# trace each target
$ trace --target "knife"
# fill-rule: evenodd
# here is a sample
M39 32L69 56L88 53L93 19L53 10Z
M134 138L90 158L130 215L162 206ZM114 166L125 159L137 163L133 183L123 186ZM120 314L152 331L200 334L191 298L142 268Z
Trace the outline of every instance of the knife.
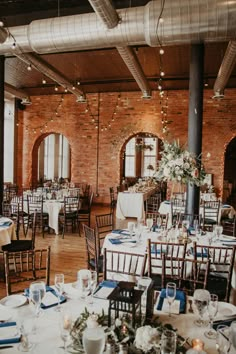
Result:
M4 346L0 346L0 351L2 349L6 349L14 347L11 345L6 345Z

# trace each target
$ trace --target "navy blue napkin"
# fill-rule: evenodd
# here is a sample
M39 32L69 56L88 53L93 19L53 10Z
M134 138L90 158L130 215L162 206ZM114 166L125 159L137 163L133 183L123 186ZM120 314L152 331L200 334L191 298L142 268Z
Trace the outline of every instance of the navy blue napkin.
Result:
M170 202L171 201L168 200L164 201L164 204L170 204Z
M180 313L185 313L186 305L186 294L181 290L176 290L176 295L175 300L180 300ZM162 289L160 294L158 303L157 310L161 310L162 308L163 303L165 298L166 298L166 289Z
M105 280L103 281L99 284L99 288L100 287L115 288L117 286L118 282L115 281Z
M207 258L208 257L208 253L206 248L204 248L203 252L197 252L196 256L199 257ZM192 246L190 249L192 255L194 255L194 249Z
M10 338L0 339L0 344L7 344L16 343L20 341L21 337L20 333L18 336L18 334L15 336ZM16 326L16 322L8 322L4 323L0 323L0 329L4 327Z
M0 225L0 227L6 226L10 226L12 223L12 221L6 221Z
M128 243L136 243L136 241L134 240L130 240L132 239L125 241L127 242L123 242L121 239L117 239L109 238L109 241L113 244L120 244L125 243L123 244Z
M49 286L46 286L46 292L50 291L51 292L57 297L57 293L56 290ZM46 306L43 304L41 304L41 308L43 309L47 309L58 305L58 302L55 302L57 303L47 306ZM63 294L60 298L60 304L66 302L66 297L63 296ZM24 292L25 296L29 297L29 288L26 288Z
M130 235L129 231L122 229L116 229L111 231L113 232L111 233L125 235L131 236Z
M217 320L213 322L213 328L216 330L219 325L223 325L230 326L233 321L236 321L236 315L235 317L231 317L229 320L229 318L224 320Z

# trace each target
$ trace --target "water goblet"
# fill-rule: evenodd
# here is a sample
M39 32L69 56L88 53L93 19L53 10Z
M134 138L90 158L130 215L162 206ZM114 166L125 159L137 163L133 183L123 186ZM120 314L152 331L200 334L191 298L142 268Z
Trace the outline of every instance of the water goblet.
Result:
M38 317L39 317L40 312L41 298L41 294L40 289L30 289L30 297L29 295L30 300L33 304L35 308L35 316Z
M168 284L167 282L166 289L166 296L169 306L169 317L171 317L171 306L176 296L176 285L175 283L169 282Z
M135 235L136 239L136 243L139 244L141 241L141 232L140 225L139 223L135 223L134 228Z
M60 330L60 334L61 338L63 341L63 349L65 353L66 351L66 343L70 337L70 333L72 326L72 319L70 314L68 313L62 313L62 315L59 322Z
M230 339L230 329L228 326L224 325L220 325L217 327L216 344L216 348L219 354L225 354L229 352L231 344Z
M93 305L93 298L94 292L97 286L97 272L92 270L89 272L91 273L90 282L90 293L89 304Z
M223 231L223 226L219 225L215 225L214 230L216 237L217 240L219 241L221 235Z
M218 296L214 294L210 294L210 299L207 306L207 311L209 316L210 324L210 329L204 333L205 336L210 339L215 339L217 335L216 331L213 328L213 321L217 313L218 309Z
M60 302L62 294L64 290L64 274L60 273L56 274L55 275L54 282L57 294L58 300L58 304L55 308L55 312L56 311L60 312L61 311L61 307Z
M79 286L81 293L81 299L85 299L87 295L88 295L90 291L91 275L91 271L86 269L82 269L78 271L78 276Z
M37 317L42 313L40 307L46 294L46 285L44 281L35 281L30 284L29 291L30 299L31 297L31 293L35 291L36 291L35 296L36 298L37 296L37 289L40 293L40 303L38 308L37 309ZM37 300L35 299L32 301L34 302Z
M210 292L204 289L197 289L194 291L193 298L193 311L199 315L199 318L193 322L198 326L201 327L208 325L208 320L207 322L203 320L203 317L207 310L207 307L210 300Z
M152 230L151 229L153 225L153 219L151 218L147 218L146 221L146 225L148 229L148 232Z

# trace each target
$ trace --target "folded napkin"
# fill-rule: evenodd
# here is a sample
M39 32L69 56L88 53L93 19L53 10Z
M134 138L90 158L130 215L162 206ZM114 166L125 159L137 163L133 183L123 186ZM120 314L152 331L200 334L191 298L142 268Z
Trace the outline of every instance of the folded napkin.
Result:
M124 240L120 239L109 238L109 240L112 244L116 244L129 243L136 243L136 240L128 239Z
M117 234L126 235L130 236L130 235L129 231L122 229L115 229L117 230L112 230L112 233Z
M231 208L231 205L224 204L223 206L222 204L222 208Z
M185 313L186 305L186 294L181 290L176 290L176 295L175 300L179 300L180 302L180 307L179 312L181 313ZM157 310L162 310L163 303L165 298L166 298L166 289L162 289L160 294L158 303Z
M236 243L236 239L234 237L232 240L226 239L220 239L221 242L228 243Z
M0 223L0 227L3 227L6 226L4 227L9 226L12 224L12 221L6 221L2 223Z
M107 298L113 290L117 285L118 283L115 281L104 280L104 281L100 283L94 293L94 297L103 299L107 299Z
M16 343L20 341L21 336L22 335L18 334L17 329L16 322L8 322L4 323L1 323L0 326L0 344L5 344Z
M44 298L42 303L41 306L42 309L47 309L58 305L58 298L56 290L49 286L46 286L46 293L45 298ZM60 304L66 302L66 298L62 295L60 298ZM27 290L26 288L24 292L27 297L29 297L29 287Z
M170 201L166 200L165 202L164 200L164 204L170 204Z
M230 326L233 321L236 321L236 315L234 316L233 316L227 319L223 320L217 320L213 322L213 328L216 330L219 325L223 325Z
M205 249L204 247L203 252L197 252L196 256L199 257L207 258L208 257L208 253L206 247ZM190 249L192 255L194 255L194 249L192 246Z

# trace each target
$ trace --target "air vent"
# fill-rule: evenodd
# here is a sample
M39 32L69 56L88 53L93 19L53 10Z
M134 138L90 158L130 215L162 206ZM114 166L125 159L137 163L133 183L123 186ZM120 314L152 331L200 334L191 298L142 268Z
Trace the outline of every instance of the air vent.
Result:
M31 105L32 104L31 100L27 97L26 97L22 99L21 104L24 105Z

